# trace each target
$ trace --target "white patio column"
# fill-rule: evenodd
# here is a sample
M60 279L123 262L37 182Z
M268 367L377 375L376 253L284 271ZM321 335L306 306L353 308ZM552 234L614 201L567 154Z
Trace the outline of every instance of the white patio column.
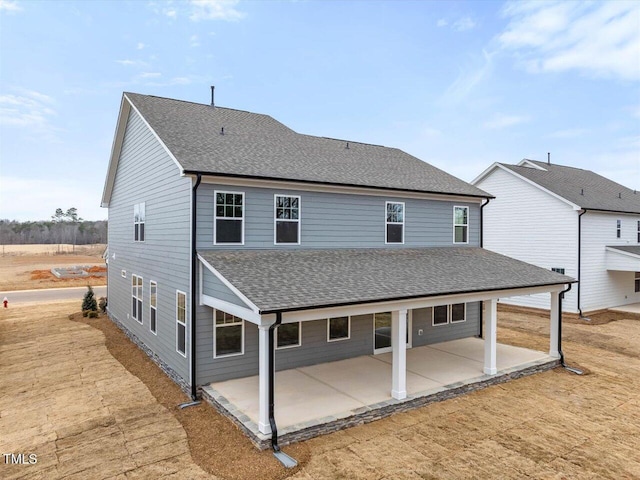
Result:
M497 299L492 299L484 301L485 311L484 345L484 373L490 375L495 375L497 372L496 349L497 335Z
M271 431L269 420L269 377L274 373L269 371L269 329L270 325L258 325L259 333L259 417L258 428L261 433L270 435Z
M559 339L558 335L559 319L559 292L550 292L551 297L550 306L550 346L549 355L555 358L560 358L558 347Z
M401 400L407 397L406 386L406 348L407 326L407 310L392 311L392 325L391 332L392 354L392 387L391 394L393 398Z

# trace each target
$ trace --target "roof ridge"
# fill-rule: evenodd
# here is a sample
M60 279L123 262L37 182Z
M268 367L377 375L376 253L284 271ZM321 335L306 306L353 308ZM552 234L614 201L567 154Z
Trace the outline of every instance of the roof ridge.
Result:
M384 145L374 144L366 142L355 141L348 139L342 139L330 137L314 135L296 132L298 135L329 140L341 142L346 142L351 144L355 144L364 145L383 148L391 149L391 148L395 149L397 147L389 147Z

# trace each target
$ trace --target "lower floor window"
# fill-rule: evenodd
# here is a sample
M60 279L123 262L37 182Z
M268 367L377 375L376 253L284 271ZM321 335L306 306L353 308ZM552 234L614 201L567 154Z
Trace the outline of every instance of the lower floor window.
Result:
M462 303L451 305L451 317L450 319L451 323L464 322L466 318L466 306L464 303Z
M300 321L295 323L291 323L283 324L278 327L276 331L277 339L277 348L284 348L295 347L301 345L301 330Z
M432 326L445 325L451 323L455 323L464 322L466 319L466 303L457 303L459 304L443 305L433 307L432 320Z
M214 358L243 354L244 342L244 323L242 319L228 313L218 310L214 310Z
M347 315L342 317L336 317L328 319L328 335L327 340L331 342L350 338L350 319Z
M432 323L434 326L439 325L443 325L448 323L448 305L443 305L441 306L433 306L433 318Z
M186 293L177 290L176 295L176 350L185 357L186 355Z
M635 272L635 289L634 289L636 293L639 292L640 292L640 272Z

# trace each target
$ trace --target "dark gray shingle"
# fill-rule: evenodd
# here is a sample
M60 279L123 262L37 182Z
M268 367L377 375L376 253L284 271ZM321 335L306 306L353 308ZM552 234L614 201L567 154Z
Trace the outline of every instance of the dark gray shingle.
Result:
M500 164L505 167L556 194L583 208L619 212L640 213L640 193L621 185L591 171L577 168L529 160L527 160L545 169L545 171L529 167L505 164Z
M354 142L338 140L299 134L267 115L146 95L125 93L186 171L206 173L372 187L484 197L492 196L483 191L398 149Z
M199 254L245 295L262 311L291 310L344 304L374 302L395 299L537 286L568 283L574 279L477 247L433 247L431 248L299 250L247 250L203 251Z

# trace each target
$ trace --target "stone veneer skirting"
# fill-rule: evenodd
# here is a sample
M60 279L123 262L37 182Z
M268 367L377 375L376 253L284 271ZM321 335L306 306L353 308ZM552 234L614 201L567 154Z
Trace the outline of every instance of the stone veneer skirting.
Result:
M433 403L449 399L511 380L553 369L561 363L559 359L533 362L510 369L505 370L494 376L484 375L466 382L459 382L446 386L434 393L424 392L412 395L404 400L391 399L360 409L351 415L342 418L330 417L323 418L302 424L286 427L278 434L278 444L282 446L312 438L387 417L395 413L404 412ZM207 400L214 408L229 419L245 433L256 447L263 450L271 447L271 436L262 434L258 431L257 426L247 415L241 412L223 396L210 387L204 386L201 391L203 399Z
M108 318L122 330L128 338L142 350L172 381L176 383L183 392L190 397L191 395L191 387L190 383L186 381L174 370L167 364L154 352L141 341L132 331L128 329L126 325L120 321L106 309Z

